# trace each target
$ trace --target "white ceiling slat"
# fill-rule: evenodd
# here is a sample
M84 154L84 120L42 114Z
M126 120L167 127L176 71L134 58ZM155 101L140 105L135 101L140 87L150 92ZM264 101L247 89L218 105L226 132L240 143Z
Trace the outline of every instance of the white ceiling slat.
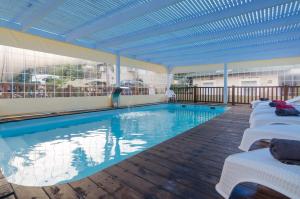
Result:
M127 22L135 18L145 15L145 13L149 12L153 12L159 9L169 6L183 0L163 0L165 1L157 0L153 0L148 3L145 3L141 5L133 7L126 7L115 12L107 16L103 16L97 19L93 20L82 26L77 28L77 29L66 35L66 40L69 41L79 38L94 32L99 29L104 30L108 28L110 28L116 25Z
M46 16L54 10L58 8L57 7L64 3L64 0L51 0L53 1L48 1L42 5L42 6L37 9L31 9L34 8L34 2L33 5L28 9L30 10L24 10L24 15L21 15L18 19L22 26L22 31L26 31L33 26L38 23ZM30 13L26 15L26 12L28 12Z
M121 36L116 38L112 38L98 43L98 47L111 46L116 46L120 44L143 39L147 37L152 37L176 31L177 30L188 28L195 26L199 26L210 22L232 17L233 16L240 15L244 13L248 13L254 10L257 10L287 2L286 0L271 0L257 1L250 3L243 6L235 7L230 10L225 10L202 16L198 18L187 21L189 22L184 21L174 24L167 26L162 26L152 27Z
M242 61L261 59L270 59L282 57L297 56L299 55L300 51L298 47L300 44L300 40L296 41L298 42L290 41L283 43L277 43L259 47L256 48L248 47L244 49L238 49L214 52L210 52L206 54L201 57L197 56L187 57L186 60L177 60L167 59L161 62L166 65L179 66L189 65L202 64L224 63Z
M291 31L287 30L286 29L285 34L281 34L284 32L275 31L266 33L267 32L254 33L241 35L229 36L228 39L221 43L219 42L214 42L201 45L193 46L189 48L180 48L172 50L168 50L164 51L162 50L155 53L149 55L145 54L140 58L146 58L155 57L155 58L168 56L170 55L175 57L179 55L184 56L185 54L189 54L193 53L196 54L200 54L207 51L211 51L211 49L218 50L218 49L225 50L229 45L231 49L235 46L240 46L240 47L244 46L257 44L261 44L264 42L269 42L281 40L288 40L292 38L298 37L300 40L300 32L299 27L296 31L292 29Z
M227 54L222 56L216 56L212 59L199 59L199 58L188 60L184 62L164 62L160 63L160 64L168 66L177 67L182 67L195 65L195 66L199 65L212 64L221 64L235 62L242 62L262 60L267 60L283 58L287 58L298 57L299 55L299 51L296 47L290 48L289 46L290 50L283 49L277 50L272 49L274 50L267 49L271 53L266 53L266 51L265 50L259 51L251 51L252 56L251 57L247 56L248 52L244 52L243 54L239 56L234 59L232 54L230 55Z
M139 52L140 53L148 50L149 51L156 51L156 49L161 49L166 47L175 46L179 46L184 44L191 43L195 41L208 40L215 38L221 38L227 35L232 35L241 34L249 32L253 32L255 30L268 29L276 27L285 26L283 25L298 23L300 20L300 16L298 15L296 16L287 18L283 18L279 20L275 20L263 23L257 24L253 24L242 28L236 29L232 29L225 32L223 31L208 34L206 33L194 35L190 37L180 37L163 41L156 42L148 45L144 45L133 48L122 49L122 52L133 53Z

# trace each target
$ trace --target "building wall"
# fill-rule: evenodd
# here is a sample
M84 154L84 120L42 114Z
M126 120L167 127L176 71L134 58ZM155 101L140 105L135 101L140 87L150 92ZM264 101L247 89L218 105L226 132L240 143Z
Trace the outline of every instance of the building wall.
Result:
M95 109L107 108L111 107L111 100L109 96L100 96L96 97L85 97L47 98L27 98L5 99L0 99L0 116L5 116L26 114L41 113L45 113L60 112L80 110ZM121 106L126 106L138 104L156 103L165 101L165 97L161 94L162 95L149 95L127 96L121 96L120 103Z
M240 77L229 76L228 79L228 86L233 86L231 85L238 86L279 86L279 79L277 75L265 75L262 77L252 77L244 76L246 77L238 76ZM213 77L212 79L194 78L193 81L193 85L198 86L209 87L213 86L214 87L223 87L224 82L223 77ZM257 85L251 85L252 80L253 82L257 82ZM249 85L245 85L246 82L249 82ZM244 81L244 85L243 83Z
M300 62L300 58L299 56L297 57L280 58L276 58L269 60L259 60L251 61L235 62L227 63L228 69L243 69L256 68L269 67L278 66L293 65L297 64L297 66ZM219 70L223 70L224 64L201 64L203 65L182 66L174 67L172 68L172 72L173 74L180 73L184 73L199 72L204 73L202 72L207 72Z

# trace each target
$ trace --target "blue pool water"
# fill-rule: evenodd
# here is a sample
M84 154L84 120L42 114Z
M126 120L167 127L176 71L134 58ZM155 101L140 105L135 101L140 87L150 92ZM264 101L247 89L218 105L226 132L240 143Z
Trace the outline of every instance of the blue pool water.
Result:
M90 175L146 149L173 137L214 117L223 113L227 109L224 107L217 107L213 110L208 106L197 105L162 104L156 105L98 112L55 117L0 124L0 165L2 173L7 177L8 181L14 183L22 185L39 186L50 185L77 180Z

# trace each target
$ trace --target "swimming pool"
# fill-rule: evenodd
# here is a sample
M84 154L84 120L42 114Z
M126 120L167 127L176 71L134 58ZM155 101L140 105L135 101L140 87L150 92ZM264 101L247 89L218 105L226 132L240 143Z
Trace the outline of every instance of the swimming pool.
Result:
M187 130L213 118L225 112L226 107L218 106L213 109L209 106L197 105L163 104L105 111L72 115L30 120L0 124L0 166L3 174L9 182L21 185L34 186L44 186L73 181L83 178L123 160L135 154L175 136Z

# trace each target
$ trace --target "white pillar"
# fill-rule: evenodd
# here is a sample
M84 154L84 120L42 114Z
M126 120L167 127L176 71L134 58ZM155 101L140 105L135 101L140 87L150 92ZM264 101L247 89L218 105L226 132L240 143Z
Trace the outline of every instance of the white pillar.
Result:
M167 72L167 90L170 90L173 80L173 76L171 67L166 68L168 69Z
M118 53L116 53L116 87L120 87L120 54Z
M224 63L224 92L223 94L224 104L227 104L228 102L228 74L227 63Z

